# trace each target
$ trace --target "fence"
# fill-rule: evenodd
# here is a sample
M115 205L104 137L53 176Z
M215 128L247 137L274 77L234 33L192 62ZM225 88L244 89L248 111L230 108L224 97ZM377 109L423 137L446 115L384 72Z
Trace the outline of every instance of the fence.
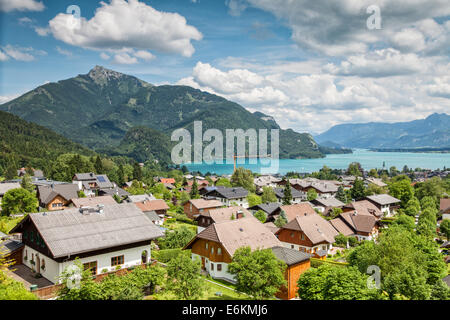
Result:
M40 288L36 290L31 291L36 295L42 300L46 300L51 299L56 297L58 292L62 288L63 284L56 284L58 285L53 285L46 287ZM153 260L149 263L131 267L105 273L96 275L94 281L99 282L103 280L106 277L113 274L120 276L127 274L133 271L137 267L153 266L157 262Z

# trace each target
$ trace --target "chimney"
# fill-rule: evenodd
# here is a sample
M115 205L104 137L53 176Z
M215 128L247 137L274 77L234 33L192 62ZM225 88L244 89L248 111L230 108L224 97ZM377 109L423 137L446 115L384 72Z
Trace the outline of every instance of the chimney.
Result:
M100 214L103 214L104 212L104 205L102 204L101 204L97 205L97 207L98 211L96 211Z
M88 207L84 206L86 207L81 207L80 210L79 210L82 215L89 215L90 213L90 207Z

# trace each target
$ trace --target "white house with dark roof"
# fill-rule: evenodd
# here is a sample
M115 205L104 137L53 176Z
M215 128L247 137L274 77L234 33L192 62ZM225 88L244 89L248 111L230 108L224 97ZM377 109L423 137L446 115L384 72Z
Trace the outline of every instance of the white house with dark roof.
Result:
M239 187L233 187L229 188L229 187L218 186L216 187L212 187L208 192L204 194L204 199L215 199L221 201L224 205L228 206L236 204L245 208L248 208L248 199L247 201L248 192L245 188Z
M393 215L400 206L401 200L398 199L387 194L381 194L377 195L367 196L366 199L375 205L385 216L389 217Z
M10 233L20 233L24 244L22 261L25 266L39 273L45 278L54 283L58 283L59 277L66 268L74 263L75 258L79 258L85 269L90 269L94 275L115 270L117 267L126 268L144 263L148 263L151 256L151 241L164 235L162 231L133 204L126 203L88 208L75 208L59 211L29 214L24 220L13 229Z
M306 194L294 188L291 188L292 201L290 202L293 204L297 204L302 202L302 200L306 200ZM278 202L280 205L283 203L283 199L285 190L284 188L274 188L274 191L277 198Z
M95 196L98 190L112 189L116 186L108 179L107 175L101 174L102 175L97 175L91 172L92 173L79 173L75 174L71 181L78 186L79 190L84 192L87 197Z

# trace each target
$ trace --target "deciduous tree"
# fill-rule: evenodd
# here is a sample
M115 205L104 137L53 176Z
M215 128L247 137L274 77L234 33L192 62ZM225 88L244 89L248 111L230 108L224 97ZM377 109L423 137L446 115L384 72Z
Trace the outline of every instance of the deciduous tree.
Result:
M256 250L252 251L250 247L242 247L236 251L231 262L228 267L229 272L235 276L237 282L236 287L238 291L245 293L259 300L273 297L286 282L284 278L284 274L286 267L285 263L277 259L270 249Z

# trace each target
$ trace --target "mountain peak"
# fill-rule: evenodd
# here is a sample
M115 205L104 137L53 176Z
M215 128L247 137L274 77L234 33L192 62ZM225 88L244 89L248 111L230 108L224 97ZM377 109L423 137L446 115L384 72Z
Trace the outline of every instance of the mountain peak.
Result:
M105 68L101 66L97 65L88 73L88 76L92 79L97 82L100 80L102 81L114 79L119 79L126 75L106 68Z

